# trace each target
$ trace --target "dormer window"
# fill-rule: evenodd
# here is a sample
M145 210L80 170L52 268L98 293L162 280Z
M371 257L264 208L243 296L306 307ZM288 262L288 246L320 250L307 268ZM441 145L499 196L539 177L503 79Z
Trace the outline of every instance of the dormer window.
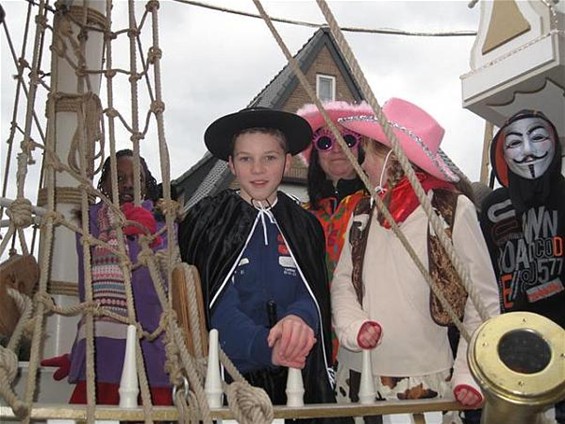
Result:
M318 98L323 102L330 101L335 101L335 77L327 75L317 74L316 79L316 89Z

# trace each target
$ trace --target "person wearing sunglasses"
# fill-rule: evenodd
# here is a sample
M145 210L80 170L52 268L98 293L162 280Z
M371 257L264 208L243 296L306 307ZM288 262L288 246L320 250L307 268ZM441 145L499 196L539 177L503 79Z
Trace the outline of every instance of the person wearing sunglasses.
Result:
M330 282L341 252L349 219L358 201L365 193L364 185L357 175L352 164L349 160L326 123L321 113L314 104L306 104L296 112L311 125L313 133L311 145L301 153L301 157L308 167L307 190L309 201L303 206L316 216L322 225L326 239L326 260ZM363 153L360 147L361 136L337 124L337 119L360 114L372 114L372 110L368 104L364 102L357 104L342 101L326 102L323 106L333 123L337 125L344 140L351 152L358 160L362 162ZM332 333L332 361L335 367L338 348L337 339Z

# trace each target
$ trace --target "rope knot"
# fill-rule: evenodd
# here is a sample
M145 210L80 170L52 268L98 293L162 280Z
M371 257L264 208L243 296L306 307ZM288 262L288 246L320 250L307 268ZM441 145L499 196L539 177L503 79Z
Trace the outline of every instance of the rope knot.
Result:
M58 223L64 222L65 219L61 212L54 211L48 211L42 216L41 225L43 228L48 222L52 222L54 226Z
M114 108L108 108L105 110L105 114L109 117L112 118L115 118L119 116L119 112ZM115 72L114 73L115 75Z
M35 85L39 85L41 81L41 79L37 71L32 69L29 73L30 84Z
M135 82L141 79L141 75L138 73L132 73L129 78L128 81L131 82Z
M81 66L77 67L75 72L78 77L84 77L87 75L87 71L85 66Z
M47 27L47 19L45 16L41 15L37 15L35 18L35 23L39 26L40 26L44 29L48 28Z
M108 79L112 79L117 73L116 70L112 69L107 69L104 74Z
M138 253L137 260L139 264L143 265L148 267L151 263L153 252L149 247L148 244L152 242L153 238L152 236L140 235L140 242L143 238L145 242L140 243L142 247L140 252Z
M81 28L79 31L78 36L77 34L77 39L81 41L86 41L88 38L88 32L85 28Z
M165 215L171 214L174 217L179 217L181 208L179 202L175 201L176 200L159 199L159 200L156 205L159 210Z
M133 132L130 138L131 141L135 143L140 141L144 138L143 133L139 132Z
M7 214L10 218L14 225L18 228L26 228L30 226L33 222L32 209L32 205L30 200L22 197L18 197L8 206Z
M18 67L21 68L29 68L30 66L28 61L24 58L19 58L18 61Z
M49 166L53 167L54 171L61 172L65 170L65 168L63 164L59 158L56 153L49 149L45 151L44 162L46 162L46 165Z
M161 59L162 57L162 51L160 48L156 47L151 47L149 50L148 55L148 59L149 63L153 64L155 63L157 59Z
M136 38L139 34L139 30L135 28L129 28L127 32L129 38Z
M236 420L241 423L271 423L274 418L274 413L272 404L270 399L264 390L253 386L246 382L233 382L228 387L227 392L228 402L232 409Z
M21 154L27 155L27 163L28 165L32 165L36 163L36 162L32 155L37 145L37 144L30 136L29 138L25 138L21 141L20 146L22 153L18 154L19 159Z
M53 298L46 293L44 292L38 292L34 295L33 299L35 304L43 303L47 310L52 311L56 309L56 306L54 301Z
M158 10L160 6L159 2L155 0L150 0L146 5L146 11L151 12Z
M60 20L58 30L59 28L60 34L64 37L65 37L69 38L73 36L73 29L71 23L71 21L67 18Z
M107 31L105 34L105 39L106 41L110 41L116 39L117 39L117 34L115 32L111 31Z
M154 114L163 113L165 109L165 103L161 101L157 100L156 100L152 102L151 109Z
M176 323L177 321L177 315L175 310L171 308L167 308L162 311L160 318L159 325L160 327L167 328L172 322Z

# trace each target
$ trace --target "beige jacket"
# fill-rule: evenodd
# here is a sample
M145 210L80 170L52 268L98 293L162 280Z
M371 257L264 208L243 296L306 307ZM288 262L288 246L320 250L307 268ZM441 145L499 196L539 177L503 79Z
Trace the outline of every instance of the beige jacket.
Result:
M447 335L447 328L436 325L430 316L429 305L430 288L404 247L393 231L373 222L369 231L363 273L364 289L363 306L359 305L351 280L352 264L350 243L346 241L331 284L332 318L342 351L339 356L340 364L360 372L361 357L357 336L361 325L368 320L379 321L383 331L381 342L372 352L371 357L374 376L420 376L448 370L454 365L453 387L459 384L467 384L479 389L469 372L466 357L467 344L462 337L454 363ZM479 226L475 207L469 199L461 195L458 200L453 229L453 245L462 263L467 267L471 281L482 303L491 316L500 314L498 290L488 251ZM423 265L428 267L427 236L428 219L422 207L418 207L400 226ZM465 308L464 325L470 335L481 324L481 318L469 297Z

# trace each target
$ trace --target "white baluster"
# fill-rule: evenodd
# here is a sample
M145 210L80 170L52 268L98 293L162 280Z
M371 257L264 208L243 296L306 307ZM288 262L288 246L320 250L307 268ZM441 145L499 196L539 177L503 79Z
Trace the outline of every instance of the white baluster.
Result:
M218 343L219 335L217 329L212 329L209 334L209 353L207 371L205 386L205 391L210 409L211 408L219 408L223 406L222 397L223 393L222 388L222 382L220 374L219 361L219 352Z
M286 391L287 399L287 406L292 407L299 407L304 406L303 396L304 394L304 388L301 370L296 368L289 368L288 371Z
M365 348L362 352L363 356L362 368L359 392L359 403L366 405L371 404L375 402L376 391L374 386L374 382L372 373L371 356L370 358L371 350Z
M139 391L136 362L136 350L137 340L136 327L133 325L129 325L127 329L126 349L125 351L123 367L119 391L120 399L119 406L122 408L136 408L138 405L137 400Z

